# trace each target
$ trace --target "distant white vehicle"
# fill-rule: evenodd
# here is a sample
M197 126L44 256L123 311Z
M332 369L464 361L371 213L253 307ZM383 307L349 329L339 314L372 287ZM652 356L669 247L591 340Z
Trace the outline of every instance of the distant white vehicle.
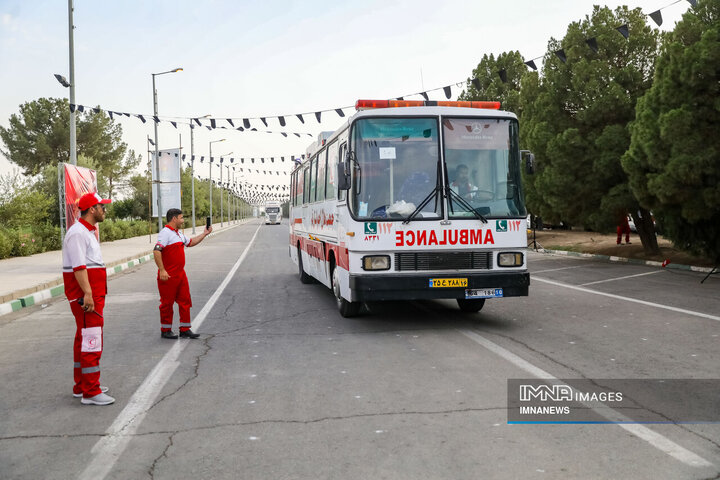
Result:
M265 205L265 224L281 224L282 212L281 203L277 201L268 201Z

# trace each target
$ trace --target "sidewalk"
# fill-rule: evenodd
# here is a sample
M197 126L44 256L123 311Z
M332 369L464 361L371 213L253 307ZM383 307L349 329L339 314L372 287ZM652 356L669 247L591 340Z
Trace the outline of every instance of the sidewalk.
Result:
M4 309L0 308L0 316L8 309L15 311L27 305L19 300L38 292L49 290L42 298L47 298L62 294L62 252L58 250L25 257L16 257L0 260L0 307L9 304ZM115 268L111 273L116 273L129 267L152 260L151 254L158 235L154 234L101 243L103 259L108 269ZM253 220L255 218L249 218L230 224L224 222L223 228L218 224L213 224L213 233L225 231ZM183 230L188 237L192 237L192 227L188 227ZM205 226L196 227L196 235L200 233Z

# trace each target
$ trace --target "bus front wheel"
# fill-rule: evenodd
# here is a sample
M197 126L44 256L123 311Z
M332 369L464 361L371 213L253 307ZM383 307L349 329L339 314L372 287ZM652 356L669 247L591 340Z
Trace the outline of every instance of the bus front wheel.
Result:
M298 257L299 277L302 284L308 284L312 283L312 277L305 272L303 267L301 251L299 245L297 251Z
M333 292L335 296L338 309L342 317L348 318L358 315L361 305L359 302L351 302L346 300L341 296L339 278L338 269L333 267L332 279Z
M483 307L486 299L457 299L458 306L462 312L469 313L474 313L479 312Z

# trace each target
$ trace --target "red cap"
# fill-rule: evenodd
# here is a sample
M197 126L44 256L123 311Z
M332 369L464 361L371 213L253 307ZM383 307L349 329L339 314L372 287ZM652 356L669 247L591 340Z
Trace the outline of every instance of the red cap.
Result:
M85 194L78 200L78 207L80 211L86 210L98 204L107 204L111 203L111 199L103 199L95 192Z

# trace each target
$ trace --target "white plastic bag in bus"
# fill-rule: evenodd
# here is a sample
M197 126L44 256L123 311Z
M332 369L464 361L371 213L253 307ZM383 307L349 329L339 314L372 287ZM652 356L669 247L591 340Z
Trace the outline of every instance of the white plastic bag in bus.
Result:
M412 203L405 202L404 200L399 200L386 209L387 214L396 213L402 216L407 216L411 214L417 207Z

